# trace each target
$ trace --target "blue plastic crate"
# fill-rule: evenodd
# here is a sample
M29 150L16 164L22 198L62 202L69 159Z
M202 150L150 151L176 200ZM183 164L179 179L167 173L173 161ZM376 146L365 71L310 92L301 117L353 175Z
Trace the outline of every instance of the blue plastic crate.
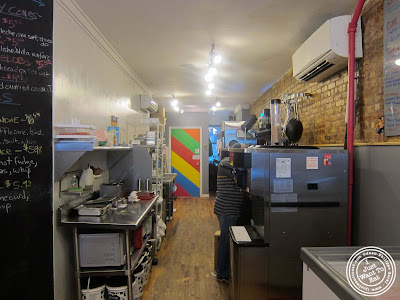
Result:
M94 140L76 141L71 141L65 140L67 141L62 140L64 141L57 141L54 145L54 150L57 151L93 151L94 145Z

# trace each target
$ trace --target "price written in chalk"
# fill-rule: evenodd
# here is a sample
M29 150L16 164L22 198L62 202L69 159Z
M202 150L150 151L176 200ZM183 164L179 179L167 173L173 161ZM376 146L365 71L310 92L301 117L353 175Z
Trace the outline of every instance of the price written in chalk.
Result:
M25 114L25 119L30 125L34 124L36 120L40 117L40 113L35 113L31 114Z
M13 153L17 153L25 152L29 154L41 155L43 152L43 146L37 145L32 145L24 144L22 149L18 149L14 150L7 148L5 149L1 149L0 147L0 156L5 156L12 155Z
M3 80L15 82L21 82L25 80L23 79L25 79L23 75L19 74L6 74L3 76L1 76L2 81Z
M43 147L38 145L35 145L31 146L27 144L24 144L23 146L23 150L28 153L31 154L41 155L43 152Z
M16 180L17 181L6 180L4 186L5 184L5 188L10 189L12 189L17 190L22 188L23 189L28 189L32 186L32 182L29 180L20 181Z
M0 35L0 44L3 45L10 45L16 47L21 45L25 40L25 39L13 37L11 37Z
M33 125L40 117L40 113L34 113L32 114L25 114L25 116L26 117L22 118L18 116L14 117L8 117L0 116L0 124L18 124L23 122L27 122L29 125Z
M25 58L21 56L14 56L7 54L0 54L0 62L1 62L13 65L23 66L28 67L32 66L37 68L37 70L39 70L47 66L53 65L51 64L53 63L49 60L36 60L33 62L29 59ZM1 45L0 48L1 50Z
M9 28L11 29L17 26L17 25L21 25L22 23L22 21L21 20L17 20L8 18L1 18L0 21L1 24L5 24Z

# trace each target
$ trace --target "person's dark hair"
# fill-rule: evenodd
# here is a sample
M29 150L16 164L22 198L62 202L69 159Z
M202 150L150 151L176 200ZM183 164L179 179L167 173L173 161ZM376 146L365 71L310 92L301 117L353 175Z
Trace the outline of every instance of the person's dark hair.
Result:
M233 145L238 143L238 141L234 140L233 140L229 142L229 147L231 148Z
M236 143L232 145L231 148L241 148L241 144L240 143Z

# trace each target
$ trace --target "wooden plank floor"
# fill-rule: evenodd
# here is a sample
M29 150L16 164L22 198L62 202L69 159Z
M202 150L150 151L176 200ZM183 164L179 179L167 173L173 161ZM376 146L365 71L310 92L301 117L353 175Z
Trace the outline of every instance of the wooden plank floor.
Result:
M174 203L174 207L177 210L173 217L173 220L167 223L167 233L162 243L160 252L158 254L159 264L153 267L141 300L149 300L158 299L162 300L195 299L220 300L229 299L229 286L225 283L219 283L212 274L214 264L213 260L214 252L214 232L219 229L218 221L213 212L214 198L178 198Z

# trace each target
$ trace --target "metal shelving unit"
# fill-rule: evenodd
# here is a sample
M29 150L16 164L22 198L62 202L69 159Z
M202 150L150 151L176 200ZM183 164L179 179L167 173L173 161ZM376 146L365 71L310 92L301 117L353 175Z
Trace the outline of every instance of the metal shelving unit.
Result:
M87 196L93 193L95 191L91 190L85 190L77 192L74 192L66 190L64 191L60 191L60 195L72 196L83 197Z
M133 136L130 134L133 130L133 135L136 140L140 134L144 134L144 131L155 131L156 134L155 137L154 145L149 145L147 144L141 146L147 148L152 157L152 162L153 186L155 186L155 191L158 196L163 197L163 185L164 153L166 145L164 143L165 124L160 123L159 118L150 118L146 119L131 121L127 121L128 135ZM162 209L159 210L161 213Z
M132 148L132 146L97 146L92 149L95 151L124 151L131 150Z
M133 277L133 273L138 262L148 242L156 237L157 233L156 219L157 209L156 202L159 196L155 196L152 200L141 201L134 203L129 203L127 208L120 208L114 211L109 212L108 218L113 221L107 221L107 214L104 219L90 219L84 216L71 215L74 206L67 204L59 208L60 220L62 224L73 226L74 257L75 263L75 274L78 300L82 299L80 278L84 277L101 276L99 277L118 276L127 276L128 299L133 300L134 298L132 287ZM111 229L120 232L124 234L124 242L125 252L128 258L123 266L119 267L80 267L79 233L82 230L92 229L91 230L95 229L99 232ZM131 231L138 228L146 217L152 218L152 232L143 241L142 247L132 251L131 242ZM154 245L153 244L152 258L153 260L156 253ZM126 214L130 214L131 218L126 218ZM98 221L93 223L94 220Z

